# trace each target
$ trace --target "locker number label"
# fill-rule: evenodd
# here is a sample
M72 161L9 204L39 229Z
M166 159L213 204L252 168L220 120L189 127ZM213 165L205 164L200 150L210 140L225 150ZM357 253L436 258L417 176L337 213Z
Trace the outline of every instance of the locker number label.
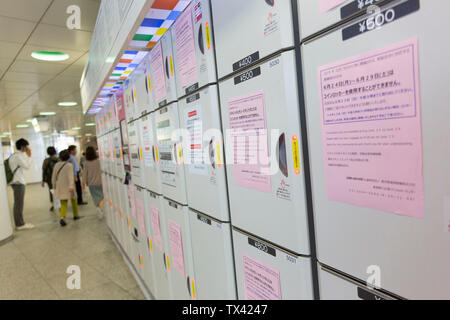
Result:
M276 250L273 248L265 244L250 238L248 238L248 243L252 246L253 246L259 250L264 252L275 257L276 257Z
M244 68L259 60L260 58L260 56L259 51L256 52L236 62L232 65L233 72Z
M367 18L348 27L342 30L342 35L343 41L350 39L357 36L380 28L385 25L419 10L420 8L420 0L408 0L388 9L382 10L379 7L373 6L377 9L372 10L372 14Z
M241 83L252 79L260 75L261 75L261 69L262 68L258 67L257 68L247 71L238 76L234 78L234 84L236 85Z

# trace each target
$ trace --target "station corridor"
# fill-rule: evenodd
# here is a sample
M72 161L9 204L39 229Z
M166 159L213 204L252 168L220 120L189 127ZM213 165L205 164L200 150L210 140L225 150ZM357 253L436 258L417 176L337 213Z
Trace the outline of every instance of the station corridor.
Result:
M79 207L80 214L83 218L77 221L72 220L72 213L69 205L68 213L67 226L63 228L59 226L57 214L49 211L48 190L43 188L38 184L27 185L26 191L24 215L26 222L34 224L37 228L27 231L15 231L14 240L0 247L0 300L6 299L10 300L35 299L45 300L50 299L103 300L125 300L146 299L143 294L116 246L110 236L105 222L98 220L95 208L85 192L88 205ZM68 290L66 284L67 279L70 275L65 272L70 265L76 265L80 267L81 273L81 290ZM12 207L12 191L8 190L11 209Z

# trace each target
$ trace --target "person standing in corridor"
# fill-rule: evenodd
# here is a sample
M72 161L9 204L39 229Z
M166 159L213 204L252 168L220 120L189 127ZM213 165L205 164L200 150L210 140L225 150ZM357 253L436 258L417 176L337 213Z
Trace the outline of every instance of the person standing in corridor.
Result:
M86 161L84 165L83 176L83 190L87 184L88 187L93 200L97 208L98 214L98 218L101 219L103 218L104 214L102 209L104 204L104 199L102 183L101 170L100 164L96 150L91 146L86 149Z
M54 210L53 202L52 187L52 180L51 182L53 169L55 165L58 161L58 158L56 149L52 146L51 146L47 148L47 153L49 157L46 158L43 163L42 170L42 180L41 184L44 188L46 183L48 187L51 205L50 211Z
M77 161L76 157L77 153L77 147L74 145L70 145L72 146L69 146L68 150L70 154L70 158L69 162L73 165L75 184L76 188L77 198L78 205L86 205L87 203L83 201L83 193L80 178L80 168Z
M10 184L13 190L14 194L14 217L15 225L17 230L24 230L33 229L34 225L24 222L23 213L24 205L25 189L26 183L23 171L24 169L26 170L30 168L32 163L31 156L31 150L29 146L29 142L24 139L20 139L16 141L16 147L17 151L9 158L9 165L11 170L14 174L13 178Z
M60 217L60 224L62 227L66 226L65 218L67 214L68 202L70 200L72 205L73 215L73 219L76 220L80 219L78 212L78 208L75 194L74 190L75 184L75 179L73 167L70 161L70 152L67 150L65 150L60 152L59 156L60 160L55 166L52 175L52 183L54 190L54 198L61 200Z

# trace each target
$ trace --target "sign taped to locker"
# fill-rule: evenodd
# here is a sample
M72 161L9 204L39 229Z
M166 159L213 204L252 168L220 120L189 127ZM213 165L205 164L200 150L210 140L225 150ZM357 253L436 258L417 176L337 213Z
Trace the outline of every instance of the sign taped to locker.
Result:
M319 68L318 73L318 83L320 91L323 161L324 160L327 195L329 200L347 203L418 218L424 217L424 196L422 166L422 141L418 54L418 39L414 38L406 41L330 64Z
M204 157L203 138L203 128L202 113L202 109L200 105L194 105L196 106L189 107L184 110L185 114L185 128L188 130L190 139L188 146L188 152L187 159L189 166L189 171L194 174L207 175L208 171L205 161Z
M280 271L268 266L253 258L245 254L243 256L244 279L245 297L246 300L282 300L281 289Z
M181 226L174 221L168 218L168 223L169 237L170 247L172 255L172 259L173 267L185 278L185 269L183 249L182 231Z

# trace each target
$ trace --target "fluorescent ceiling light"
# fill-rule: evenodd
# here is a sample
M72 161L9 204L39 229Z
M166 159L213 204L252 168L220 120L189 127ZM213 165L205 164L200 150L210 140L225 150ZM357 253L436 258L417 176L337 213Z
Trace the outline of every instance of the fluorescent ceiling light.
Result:
M86 123L85 126L90 127L97 125L94 123Z
M60 131L60 133L67 133L69 131L67 130L64 130Z
M70 102L62 102L58 103L58 106L67 107L76 106L79 104L76 102L72 102L68 101Z
M88 134L90 133L84 135L87 137L93 136L91 135L93 134Z
M31 56L36 59L40 60L49 61L63 61L69 59L69 55L65 53L52 51L34 51L36 52L32 52Z
M26 122L31 123L33 122L33 119L27 119Z
M74 127L71 129L76 131L77 130L81 130L81 127Z
M40 112L40 115L45 116L49 116L56 115L56 112Z
M11 132L3 132L3 135L7 136L5 135L11 135Z
M26 124L19 124L15 126L17 127L15 128L27 128L30 126Z

